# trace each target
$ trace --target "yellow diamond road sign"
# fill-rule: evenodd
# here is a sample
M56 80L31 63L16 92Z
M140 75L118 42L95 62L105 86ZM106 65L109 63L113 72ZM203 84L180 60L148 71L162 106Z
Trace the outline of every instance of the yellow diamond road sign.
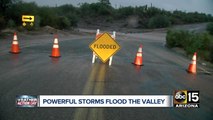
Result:
M91 50L95 52L97 56L101 59L101 61L105 63L108 59L112 56L120 49L120 45L112 38L110 34L106 33L103 34L96 40L92 43L91 43L89 47L90 47Z

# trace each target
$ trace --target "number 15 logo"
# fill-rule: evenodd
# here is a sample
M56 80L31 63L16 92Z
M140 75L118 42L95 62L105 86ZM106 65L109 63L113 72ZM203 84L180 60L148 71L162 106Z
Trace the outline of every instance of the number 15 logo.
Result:
M187 97L187 103L199 103L199 91L187 91L187 95L188 99Z

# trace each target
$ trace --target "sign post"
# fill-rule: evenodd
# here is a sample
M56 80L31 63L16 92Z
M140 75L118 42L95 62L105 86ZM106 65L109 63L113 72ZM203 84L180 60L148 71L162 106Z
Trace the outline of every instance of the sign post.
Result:
M109 62L109 66L111 66L112 62L113 56L111 56ZM112 37L115 41L116 35L115 37L116 33L114 30L113 33Z

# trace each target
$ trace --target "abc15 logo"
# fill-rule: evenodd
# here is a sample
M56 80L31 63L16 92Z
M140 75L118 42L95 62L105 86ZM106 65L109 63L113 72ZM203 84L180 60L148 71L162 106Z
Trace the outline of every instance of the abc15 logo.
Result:
M199 98L200 100L199 95L199 91L192 91L182 90L179 90L175 91L173 98L174 96L174 104L180 104L195 103L199 103Z

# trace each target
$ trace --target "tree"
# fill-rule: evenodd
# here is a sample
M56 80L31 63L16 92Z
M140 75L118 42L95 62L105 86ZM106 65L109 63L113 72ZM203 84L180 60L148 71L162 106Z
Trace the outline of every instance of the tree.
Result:
M7 8L8 8L15 2L20 1L18 0L14 1L16 0L0 0L0 12L4 15Z
M100 2L101 3L106 5L111 6L111 4L109 0L99 0Z
M7 9L7 7L8 9L10 5L11 6L14 0L0 0L0 30L4 28L5 28L7 23L6 24L5 13Z
M13 4L8 8L7 9L5 12L5 17L7 21L11 19L15 21L16 25L18 25L18 26L22 24L21 17L26 14L26 15L30 14L28 15L36 15L38 12L38 7L36 3L34 2L30 2L28 3L20 1L21 2L18 2L14 4Z

